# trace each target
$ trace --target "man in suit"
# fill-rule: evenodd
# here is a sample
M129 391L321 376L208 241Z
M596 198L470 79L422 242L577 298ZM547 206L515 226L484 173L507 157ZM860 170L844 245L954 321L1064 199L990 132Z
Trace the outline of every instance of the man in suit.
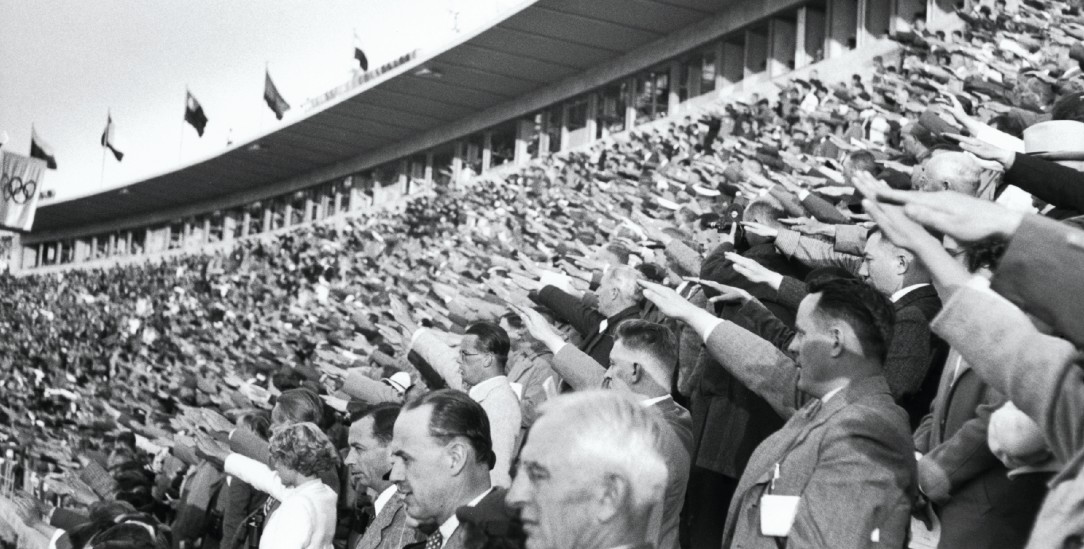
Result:
M649 413L641 404L615 391L583 391L557 397L546 404L521 452L518 473L506 497L508 504L519 509L527 537L527 549L649 549L654 547L649 525L663 503L667 474L663 436L667 429L660 415Z
M492 488L490 473L496 460L492 448L489 421L483 408L465 393L454 390L439 390L427 394L405 405L395 423L391 445L391 481L397 485L408 515L426 535L425 549L462 549L464 542L456 511L463 506L474 506L489 498L504 498L504 490Z
M826 547L903 546L908 534L911 506L916 495L913 444L905 412L894 403L882 370L892 326L891 304L872 288L856 280L832 279L811 286L809 295L801 302L797 317L798 334L790 347L796 361L758 337L687 302L666 286L643 283L645 296L669 316L682 320L701 334L707 348L720 365L773 406L788 422L755 450L739 482L726 521L722 546L777 548L781 540L794 547ZM766 495L791 497L775 499L779 504L796 505L793 521L762 523L761 510ZM779 526L783 536L764 535L761 528L770 525Z
M1033 522L1046 491L1047 475L1025 474L1010 479L1008 469L991 451L987 443L988 426L992 413L1003 405L1006 398L987 384L959 353L952 351L944 369L931 413L926 416L914 436L916 450L923 455L918 463L919 490L934 505L942 524L938 548L1024 547Z
M597 309L589 306L580 298L554 286L545 286L532 298L538 303L547 307L558 317L573 326L583 339L579 348L592 357L599 366L599 372L608 366L610 351L613 345L613 331L622 320L640 316L641 295L635 282L642 277L638 271L628 267L621 266L610 268L603 277L596 293L598 297Z
M912 428L917 427L928 411L935 395L947 352L947 346L929 330L929 324L941 309L941 301L930 282L930 275L912 253L893 244L878 231L873 231L867 238L862 264L859 269L859 276L894 303L895 323L884 368L884 375L897 401L908 413Z
M396 485L388 479L391 470L389 445L393 435L393 428L400 412L400 405L382 404L371 409L351 425L349 433L350 450L346 460L355 489L358 493L365 491L373 500L373 518L366 527L363 534L352 548L357 549L372 549L399 548L415 539L418 533L406 525L406 512L401 498L396 497Z
M468 388L468 393L485 411L490 423L492 447L497 460L491 474L493 485L507 487L511 482L510 470L513 454L517 446L522 420L522 415L519 401L508 381L506 370L510 346L508 335L500 326L491 322L476 322L466 328L464 337L459 347L458 358L461 377Z

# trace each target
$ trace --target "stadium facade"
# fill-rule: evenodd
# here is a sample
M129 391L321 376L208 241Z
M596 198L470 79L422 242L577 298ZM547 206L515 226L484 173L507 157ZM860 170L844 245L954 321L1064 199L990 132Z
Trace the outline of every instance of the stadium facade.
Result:
M409 52L306 103L286 126L185 166L116 189L39 206L33 232L21 236L8 263L15 272L31 273L140 260L208 247L384 205L437 184L457 183L475 175L522 165L539 156L575 149L663 118L684 115L723 97L772 96L773 79L800 77L816 69L825 81L844 78L875 56L893 51L892 34L908 27L915 14L925 12L931 29L953 24L952 2L944 0L537 0L521 3L480 29L432 51Z

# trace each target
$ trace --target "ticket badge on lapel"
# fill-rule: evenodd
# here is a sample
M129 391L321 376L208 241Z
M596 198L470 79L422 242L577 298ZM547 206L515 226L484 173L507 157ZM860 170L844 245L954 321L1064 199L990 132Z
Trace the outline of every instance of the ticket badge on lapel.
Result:
M769 485L768 493L762 496L760 502L760 519L762 535L776 537L787 537L793 525L801 498L800 496L786 495L777 495L772 493L775 489L775 484L780 475L780 467L778 463L774 467L772 479Z

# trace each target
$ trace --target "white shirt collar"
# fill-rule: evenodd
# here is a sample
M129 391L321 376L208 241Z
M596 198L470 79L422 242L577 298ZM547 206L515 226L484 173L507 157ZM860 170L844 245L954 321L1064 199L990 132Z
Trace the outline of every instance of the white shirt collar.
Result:
M439 527L442 538L442 547L446 546L451 536L452 536L459 525L459 520L455 512ZM482 493L465 505L467 507L473 507L494 489L491 487Z
M643 407L650 407L672 397L669 395L663 395L663 396L641 400L640 403Z
M921 283L912 285L902 288L891 295L890 299L894 304L900 299L909 293L914 290L925 286L929 286L929 283Z
M842 386L830 391L822 397L820 399L822 405L826 403L839 392L847 386Z
M487 379L470 388L468 393L472 400L479 402L485 398L492 390L502 385L509 384L506 376L501 375Z
M397 492L397 484L392 484L382 492L378 496L374 502L374 516L378 515L385 506Z

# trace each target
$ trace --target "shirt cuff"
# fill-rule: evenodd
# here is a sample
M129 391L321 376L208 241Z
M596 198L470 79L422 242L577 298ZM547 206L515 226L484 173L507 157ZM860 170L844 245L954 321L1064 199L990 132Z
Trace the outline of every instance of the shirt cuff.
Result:
M810 191L806 189L799 189L796 195L799 201L804 201L810 195Z
M413 350L417 340L418 340L426 329L427 328L418 328L412 335L410 342L409 350Z
M725 320L708 314L700 318L695 319L690 325L696 333L700 336L702 341L707 342L710 335L718 326L725 322Z

